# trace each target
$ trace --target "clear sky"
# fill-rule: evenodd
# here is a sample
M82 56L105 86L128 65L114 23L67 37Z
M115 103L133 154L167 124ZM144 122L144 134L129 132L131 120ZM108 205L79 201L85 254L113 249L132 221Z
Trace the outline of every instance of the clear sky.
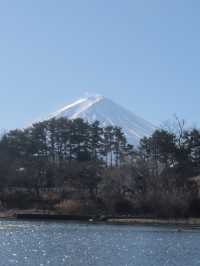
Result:
M0 128L8 129L23 126L38 118L43 117L70 102L82 96L86 91L102 94L127 107L139 115L157 125L176 114L190 122L200 126L200 0L168 0L73 0L7 0L0 3Z

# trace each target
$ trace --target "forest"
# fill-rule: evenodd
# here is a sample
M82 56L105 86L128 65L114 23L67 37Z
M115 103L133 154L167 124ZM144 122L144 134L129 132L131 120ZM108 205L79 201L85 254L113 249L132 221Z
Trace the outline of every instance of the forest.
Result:
M49 210L57 213L87 215L133 216L142 217L173 217L177 218L186 217L200 217L199 183L200 179L200 131L194 128L190 129L185 129L184 121L176 120L176 125L157 129L151 136L141 139L139 146L134 147L128 143L121 128L111 126L101 127L98 121L90 124L81 119L71 120L64 118L58 118L36 123L26 129L10 131L2 135L0 141L0 206L2 210L15 209L28 209Z

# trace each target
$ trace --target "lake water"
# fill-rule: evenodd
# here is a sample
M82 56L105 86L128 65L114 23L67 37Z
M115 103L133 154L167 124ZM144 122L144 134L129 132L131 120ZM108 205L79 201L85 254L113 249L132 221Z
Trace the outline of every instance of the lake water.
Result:
M200 265L200 231L196 230L184 230L180 232L174 227L126 226L104 225L92 225L72 223L52 222L39 222L5 221L0 221L0 265L6 266L13 265L26 265L37 266L48 265L57 266L61 265L74 266L83 266L87 265L96 266L107 266L111 265L118 266L176 266L193 266Z

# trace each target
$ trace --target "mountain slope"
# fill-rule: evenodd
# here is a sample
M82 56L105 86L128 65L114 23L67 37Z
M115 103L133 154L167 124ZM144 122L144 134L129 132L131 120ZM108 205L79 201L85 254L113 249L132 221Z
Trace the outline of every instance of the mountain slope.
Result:
M118 104L114 103L113 101L102 96L93 96L89 97L83 98L59 110L50 116L50 118L54 118L67 117L68 119L72 119L81 118L91 123L98 119L102 126L106 126L110 125L117 126L122 128L127 138L128 142L132 144L137 145L142 137L151 135L155 129L155 128L152 124L137 116L130 111L126 109Z

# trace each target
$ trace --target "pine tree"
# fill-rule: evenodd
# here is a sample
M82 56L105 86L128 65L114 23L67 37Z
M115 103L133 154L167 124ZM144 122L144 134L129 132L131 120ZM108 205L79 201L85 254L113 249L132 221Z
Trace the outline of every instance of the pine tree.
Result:
M100 128L100 123L97 121L95 121L95 122L91 124L90 129L90 133L89 137L90 141L90 145L91 159L95 161L99 160L101 156L101 152L102 140L103 131L101 127Z

